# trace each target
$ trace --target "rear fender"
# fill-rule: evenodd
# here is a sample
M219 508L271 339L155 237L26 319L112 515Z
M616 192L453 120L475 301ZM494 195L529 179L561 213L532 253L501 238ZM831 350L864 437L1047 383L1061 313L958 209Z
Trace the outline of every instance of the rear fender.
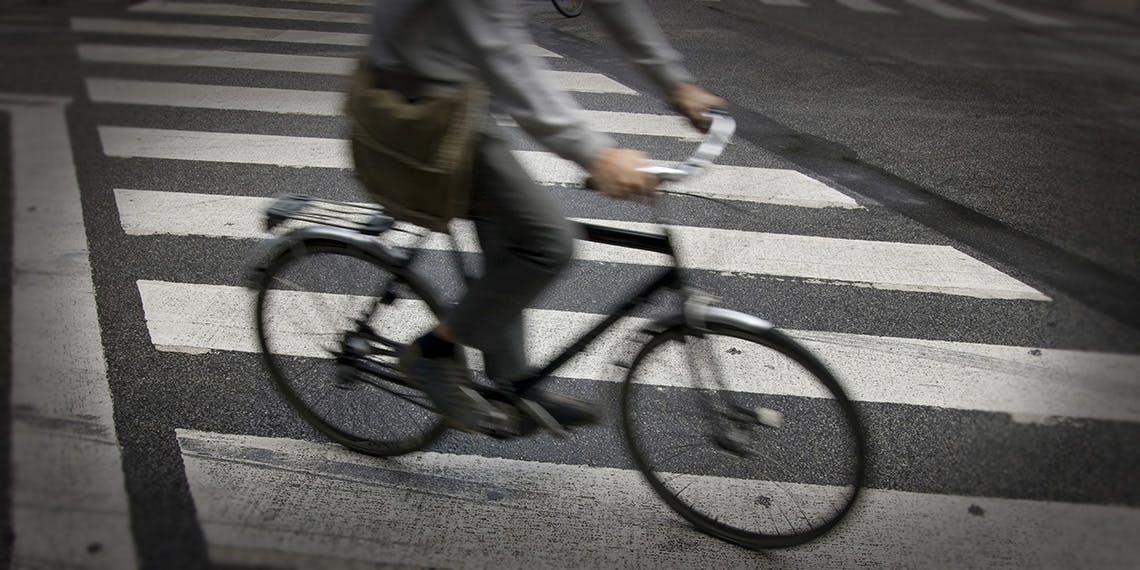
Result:
M407 262L409 255L405 250L388 245L377 239L349 229L327 226L315 225L298 229L267 241L260 245L246 273L246 286L256 289L261 285L266 271L274 260L285 254L292 249L309 245L324 244L339 245L349 249L356 249L374 257L386 264L400 266Z

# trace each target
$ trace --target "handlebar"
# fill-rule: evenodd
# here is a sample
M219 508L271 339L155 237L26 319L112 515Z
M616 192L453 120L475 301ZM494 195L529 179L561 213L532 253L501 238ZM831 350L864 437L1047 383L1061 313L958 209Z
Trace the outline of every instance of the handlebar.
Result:
M710 126L705 139L689 158L676 167L654 166L642 167L639 171L653 174L663 181L679 181L700 173L711 166L722 153L734 134L736 126L734 118L726 112L712 109L708 114L711 120Z
M736 125L734 118L726 112L717 110L710 110L708 114L710 121L710 126L705 138L691 156L677 166L669 166L653 165L640 168L637 171L652 174L657 177L659 181L682 181L691 176L699 174L711 166L721 154L735 133ZM584 186L589 189L596 189L592 178L586 178Z

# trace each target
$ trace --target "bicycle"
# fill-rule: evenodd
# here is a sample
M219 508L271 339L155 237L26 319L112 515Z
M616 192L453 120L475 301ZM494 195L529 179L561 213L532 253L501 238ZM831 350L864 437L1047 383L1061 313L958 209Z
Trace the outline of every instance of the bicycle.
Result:
M668 225L661 234L580 223L585 241L668 255L672 263L546 363L513 387L479 382L477 390L514 421L495 436L518 437L546 430L562 438L568 434L541 406L519 395L542 383L614 325L663 290L680 297L680 310L639 327L619 395L622 432L634 463L655 493L671 508L702 532L751 549L786 547L812 540L833 528L854 505L864 478L865 439L856 409L836 379L813 354L763 319L716 306L714 298L687 286ZM446 306L412 262L441 263L424 246L446 250L428 231L398 226L380 207L285 195L268 208L266 224L271 229L289 220L310 224L272 240L265 260L254 268L251 285L257 289L257 329L264 360L277 389L300 417L333 441L355 451L378 456L396 455L424 448L444 432L444 424L427 397L406 382L395 361L401 347L435 324ZM735 130L731 116L716 113L708 137L680 167L649 167L663 181L679 181L712 165ZM450 234L454 263L468 280L460 245ZM656 446L680 441L677 448L659 451ZM746 374L741 383L729 383L732 374Z
M585 0L552 0L552 2L559 13L568 18L573 18L579 16L583 11L585 4Z

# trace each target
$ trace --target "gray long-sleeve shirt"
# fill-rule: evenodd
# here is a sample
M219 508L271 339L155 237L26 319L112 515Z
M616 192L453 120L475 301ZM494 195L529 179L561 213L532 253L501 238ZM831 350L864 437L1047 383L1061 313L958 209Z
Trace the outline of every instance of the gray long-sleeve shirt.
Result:
M379 67L399 68L422 77L449 82L479 79L488 85L496 109L508 114L537 141L561 156L586 167L601 148L615 146L611 138L588 127L576 102L541 77L542 61L526 52L526 45L533 43L523 17L524 9L518 0L373 0L373 35L369 50L370 60ZM670 47L643 0L590 0L589 9L598 16L632 61L644 70L663 92L668 93L677 83L691 81L691 77L682 65L680 54Z

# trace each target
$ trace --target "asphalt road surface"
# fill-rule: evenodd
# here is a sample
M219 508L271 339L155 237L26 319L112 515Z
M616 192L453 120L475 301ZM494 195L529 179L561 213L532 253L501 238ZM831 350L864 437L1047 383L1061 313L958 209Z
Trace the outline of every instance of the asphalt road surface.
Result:
M740 129L716 169L682 189L730 204L682 196L670 202L689 276L728 308L763 317L811 347L842 380L864 420L869 441L866 489L847 521L825 537L798 548L754 553L700 534L655 499L626 452L617 404L622 371L609 364L636 325L670 310L665 302L637 312L618 334L557 372L552 382L562 391L607 402L608 420L561 441L547 434L507 442L449 433L422 453L382 460L340 449L298 419L276 392L260 360L246 276L269 236L260 222L269 198L283 191L357 202L366 198L351 174L339 94L368 33L366 0L6 4L0 26L0 174L5 298L0 364L11 375L4 398L4 562L14 567L188 568L543 567L1134 567L1139 564L1140 318L1140 38L1136 22L1005 0L657 0L652 10L699 83L727 98ZM701 139L676 119L590 16L562 19L547 2L527 1L534 53L602 131L665 162L684 159ZM632 289L664 263L662 258L581 245L571 271L528 312L529 348L537 361L610 309L613 293ZM791 446L799 458L779 474L724 469L714 455L681 454L671 468L749 516L774 516L764 484L824 483L831 473L815 466L835 452L820 422ZM582 172L543 150L507 121L517 156L572 217L628 227L653 221L649 210L577 189ZM817 409L818 400L749 377L739 393L785 412ZM449 301L459 290L442 241L423 254L422 268ZM694 392L662 373L653 378L650 400L671 414ZM671 415L646 424L655 441L682 449ZM282 328L303 331L308 321L294 316ZM288 314L323 316L298 303Z

